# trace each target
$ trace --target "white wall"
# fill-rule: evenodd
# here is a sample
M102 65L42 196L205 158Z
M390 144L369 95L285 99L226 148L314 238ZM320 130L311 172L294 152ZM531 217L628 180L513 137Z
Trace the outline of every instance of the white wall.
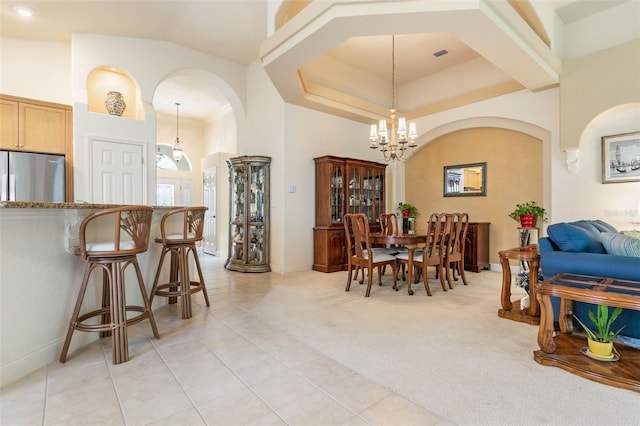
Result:
M553 180L554 184L552 188L553 209L552 222L569 221L580 219L601 219L611 224L620 230L640 229L640 182L631 182L602 184L602 145L601 140L602 136L621 134L640 130L640 103L622 108L615 108L609 111L605 111L593 120L583 134L580 143L578 171L574 174L569 173L563 165L563 158L559 155L554 156ZM554 144L553 153L559 153L560 147Z
M71 76L71 47L69 43L46 42L8 38L0 38L0 93L68 105L72 105Z
M85 34L74 34L72 38L73 53L72 57L73 75L72 85L73 91L74 124L75 194L77 199L92 200L89 174L90 154L89 141L92 136L98 136L105 139L132 140L144 143L147 147L145 160L147 189L145 203L155 204L156 167L151 167L155 154L156 132L155 115L151 106L156 87L167 76L191 70L205 71L214 76L213 82L221 92L225 94L235 111L244 111L244 101L246 90L244 78L245 67L170 43L153 40ZM86 84L87 78L94 68L110 66L126 71L138 84L140 91L140 99L145 109L145 121L127 119L88 112Z

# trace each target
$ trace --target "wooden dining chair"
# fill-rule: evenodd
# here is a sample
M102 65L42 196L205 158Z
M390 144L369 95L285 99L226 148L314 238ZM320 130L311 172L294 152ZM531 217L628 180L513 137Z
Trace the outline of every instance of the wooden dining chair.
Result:
M395 213L384 213L380 215L381 233L385 235L393 235L399 232L398 223L397 217ZM395 256L398 252L402 251L406 251L406 248L396 245L391 245L388 244L384 247L375 247L371 249L375 252L389 254ZM385 268L383 265L382 273L385 274ZM404 268L403 270L403 278L404 276Z
M464 256L466 236L469 222L469 218L467 213L453 213L453 224L451 236L447 242L446 251L444 258L444 266L446 273L446 279L450 288L453 288L452 281L457 281L456 272L461 276L464 285L468 285L464 271Z
M423 249L415 251L413 263L415 270L416 283L420 276L422 276L425 290L430 297L432 294L428 282L427 271L427 267L432 266L436 268L436 277L439 278L443 291L447 291L447 287L444 280L445 274L443 269L445 252L441 249L446 243L452 228L452 218L444 214L438 214L434 213L430 215L427 224L427 242ZM402 252L396 255L399 264L402 265L408 264L408 253Z
M382 277L381 268L385 265L391 265L393 272L393 288L396 288L397 274L397 262L395 256L388 254L373 251L371 246L369 222L366 215L362 213L357 213L353 214L344 214L343 221L347 241L348 259L348 277L345 291L349 291L352 279L352 271L358 268L366 269L367 281L367 289L364 297L370 297L374 268L378 268L379 285L382 286ZM353 239L349 238L352 233Z

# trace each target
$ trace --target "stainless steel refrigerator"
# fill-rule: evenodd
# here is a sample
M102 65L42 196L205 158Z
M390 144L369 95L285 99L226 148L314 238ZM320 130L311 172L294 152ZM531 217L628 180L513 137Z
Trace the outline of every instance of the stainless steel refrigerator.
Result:
M64 156L58 155L5 151L0 151L0 201L34 201L65 202L65 169Z

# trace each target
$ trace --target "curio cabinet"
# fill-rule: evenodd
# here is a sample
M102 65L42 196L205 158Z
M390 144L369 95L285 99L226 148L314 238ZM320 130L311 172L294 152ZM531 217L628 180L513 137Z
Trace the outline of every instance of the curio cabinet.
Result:
M271 158L264 156L242 156L228 159L230 187L229 240L229 254L225 265L226 269L243 272L270 272L269 253L269 203L270 175L269 171Z

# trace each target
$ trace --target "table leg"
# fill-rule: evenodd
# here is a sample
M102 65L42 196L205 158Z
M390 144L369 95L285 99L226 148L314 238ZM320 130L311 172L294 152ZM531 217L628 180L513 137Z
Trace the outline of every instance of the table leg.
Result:
M501 303L503 311L512 311L511 293L510 289L511 283L511 272L509 262L509 258L505 256L501 256L500 260L503 274L502 282L501 299ZM530 287L531 290L536 287Z
M553 337L554 330L553 325L553 310L550 298L550 296L538 293L538 297L540 305L541 311L540 321L538 335L538 344L541 350L546 353L553 353L556 349L556 344Z
M530 305L528 309L529 316L539 316L539 305L536 294L535 290L538 278L539 264L538 260L529 260L529 283Z

